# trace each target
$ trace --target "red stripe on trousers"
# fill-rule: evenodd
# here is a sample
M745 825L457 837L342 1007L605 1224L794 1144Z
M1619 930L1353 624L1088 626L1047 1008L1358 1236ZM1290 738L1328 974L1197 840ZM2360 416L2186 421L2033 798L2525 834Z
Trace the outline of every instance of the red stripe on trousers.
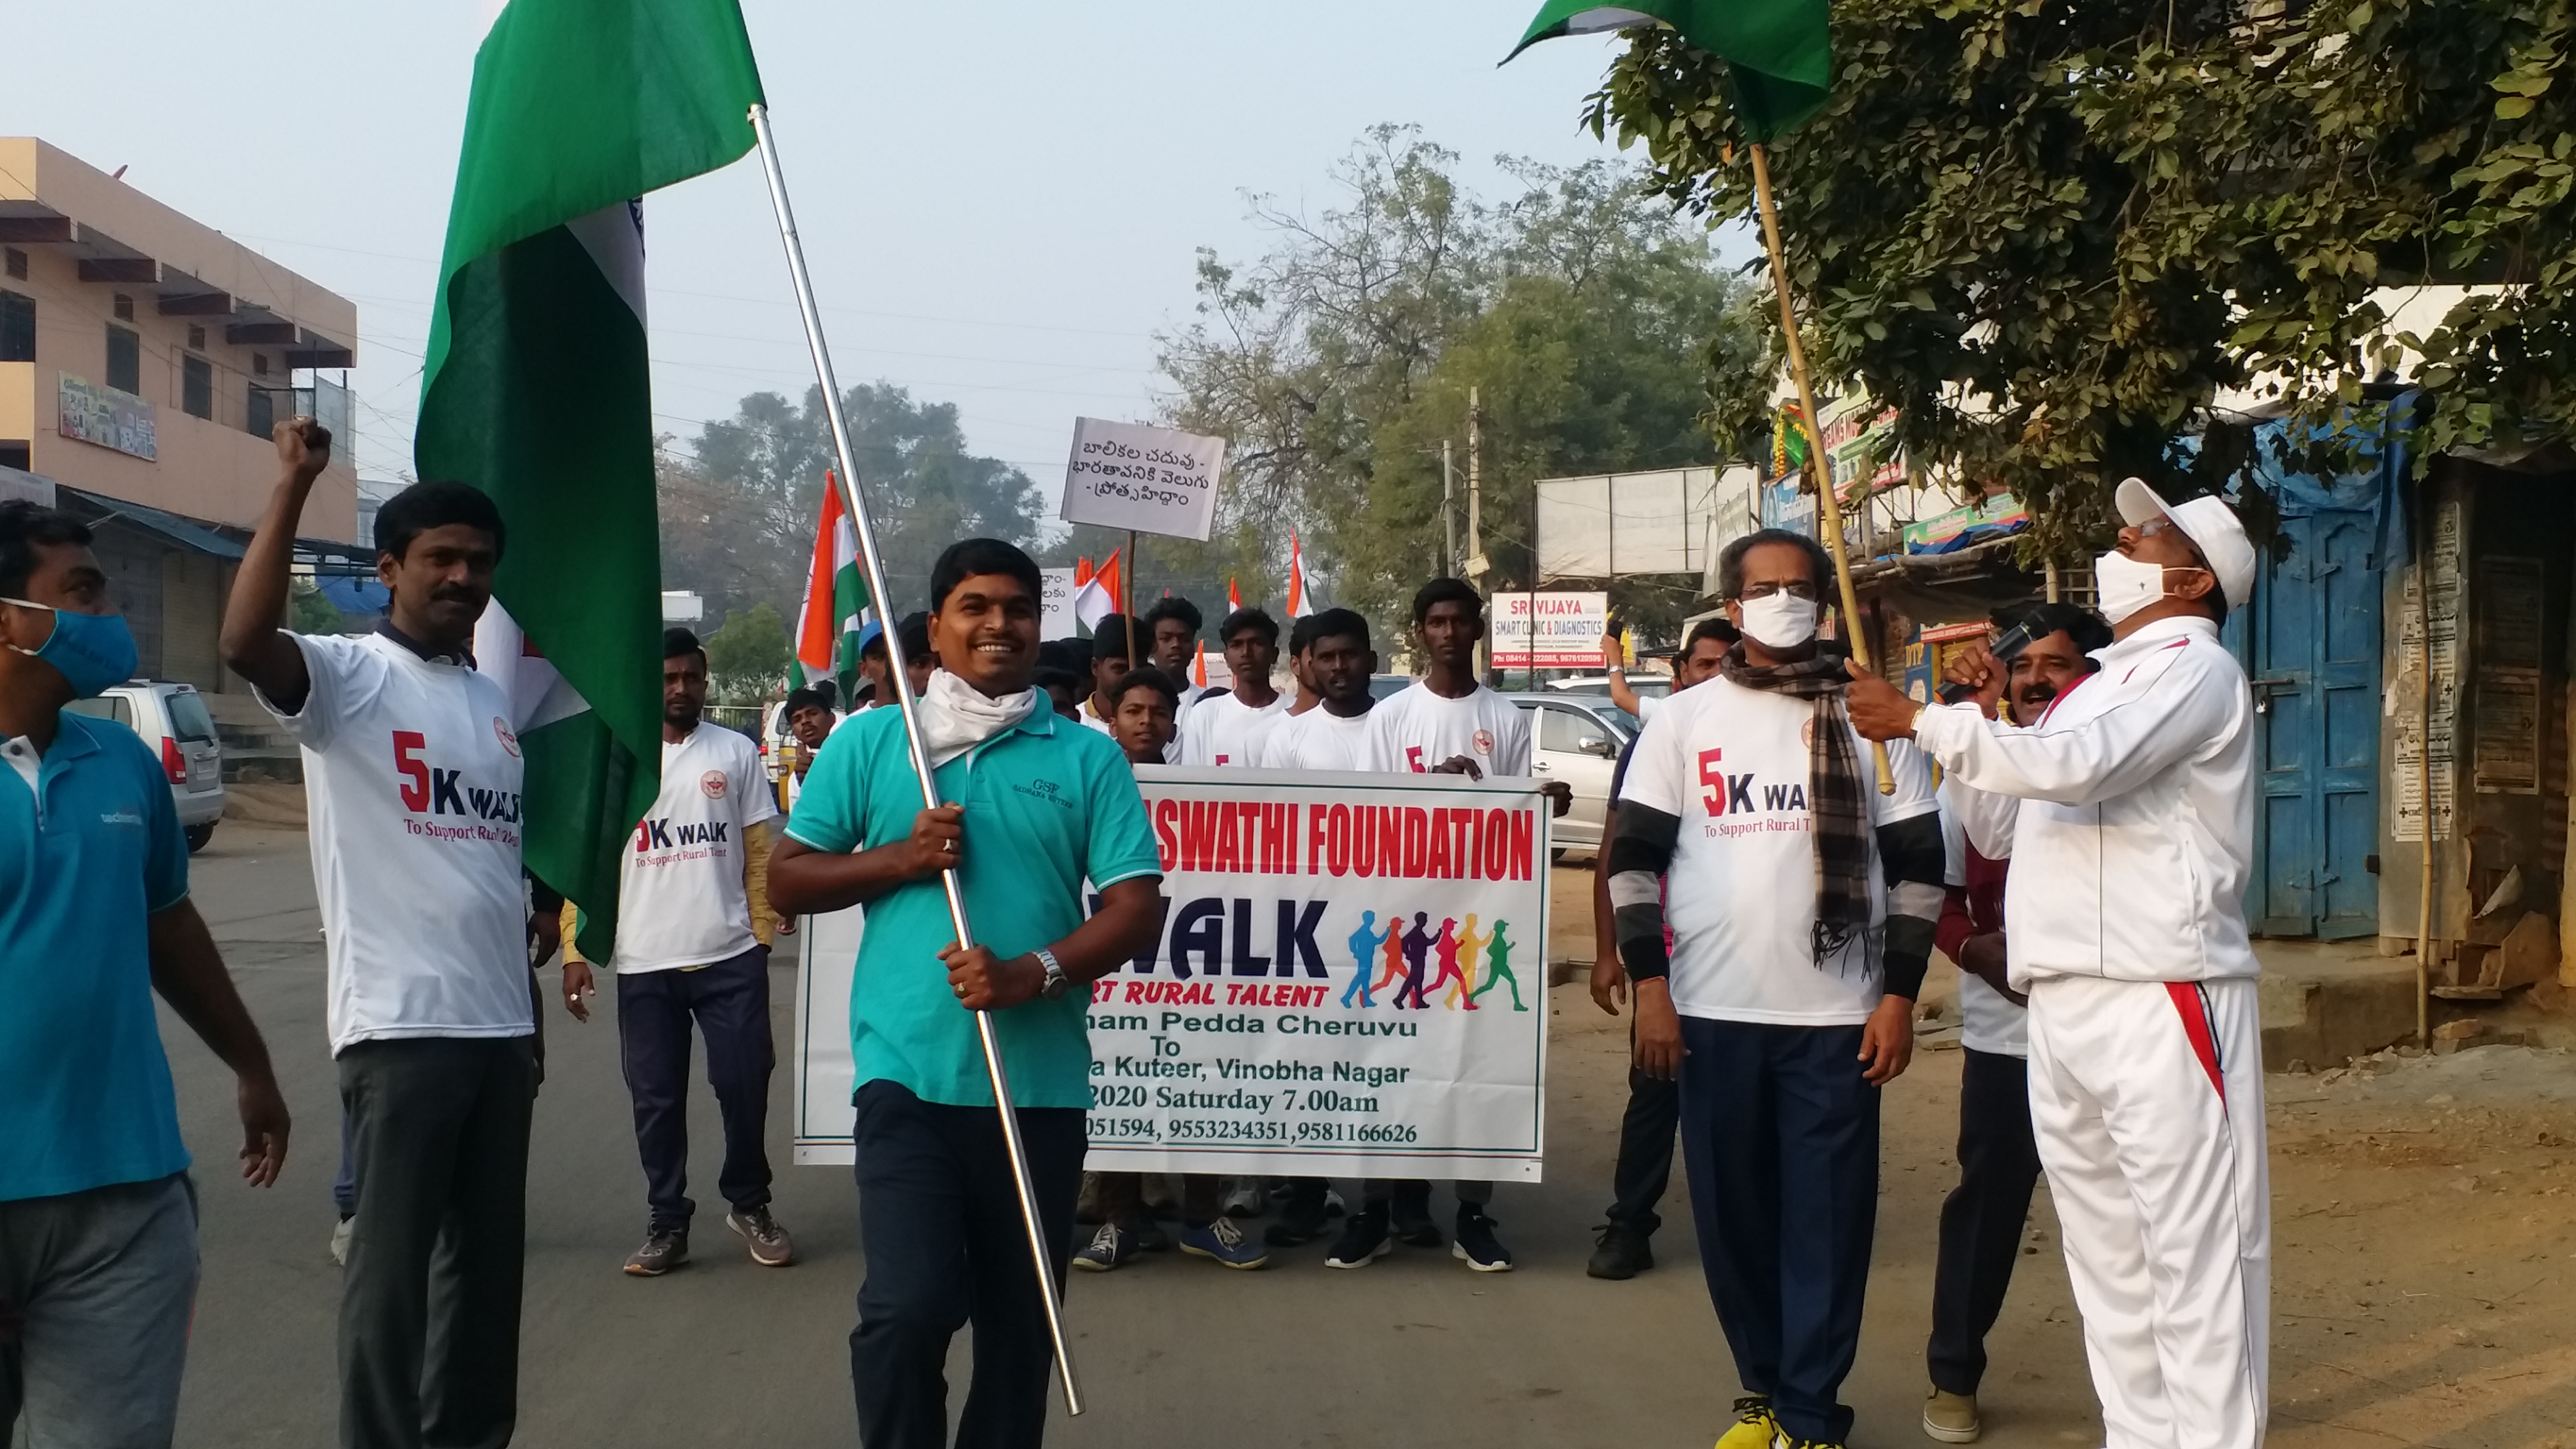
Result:
M2223 1077L2211 1027L2197 982L2166 982L2166 989L2174 1004L2195 1055L2224 1105L2225 1095Z

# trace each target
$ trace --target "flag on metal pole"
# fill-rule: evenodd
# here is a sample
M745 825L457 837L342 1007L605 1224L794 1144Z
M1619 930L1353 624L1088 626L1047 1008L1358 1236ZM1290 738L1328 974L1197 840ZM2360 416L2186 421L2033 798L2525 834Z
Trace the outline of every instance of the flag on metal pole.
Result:
M524 858L531 872L584 907L580 947L592 960L610 960L622 850L657 791L660 723L660 585L653 433L644 314L641 195L733 162L755 144L746 109L763 94L735 0L509 0L479 45L426 356L415 444L417 475L466 481L494 498L508 530L494 595L580 706L526 731Z
M797 627L795 653L790 669L790 687L804 687L826 678L836 679L841 707L849 708L854 700L861 633L873 616L858 559L856 533L832 474L826 470L824 498Z

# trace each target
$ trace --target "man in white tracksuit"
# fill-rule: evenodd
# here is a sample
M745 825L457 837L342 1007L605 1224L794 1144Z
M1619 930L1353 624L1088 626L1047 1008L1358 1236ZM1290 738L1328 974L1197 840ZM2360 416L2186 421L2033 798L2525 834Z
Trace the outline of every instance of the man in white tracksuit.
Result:
M1912 737L1955 781L1970 840L1987 856L2013 858L2006 894L2009 980L2029 996L2029 1074L2032 1123L2057 1210L2110 1449L2257 1449L2266 1424L2270 1237L2256 971L2241 903L2251 859L2255 715L2244 672L2217 635L2226 611L2249 599L2256 557L2233 510L2212 496L2169 505L2134 478L2116 493L2124 527L2117 550L2097 561L2101 609L2115 630L2097 670L2024 729L1990 723L1974 704L1923 707L1875 681L1856 682L1848 703L1856 727L1874 738ZM2005 673L1977 647L1952 668L1952 679L1992 691Z

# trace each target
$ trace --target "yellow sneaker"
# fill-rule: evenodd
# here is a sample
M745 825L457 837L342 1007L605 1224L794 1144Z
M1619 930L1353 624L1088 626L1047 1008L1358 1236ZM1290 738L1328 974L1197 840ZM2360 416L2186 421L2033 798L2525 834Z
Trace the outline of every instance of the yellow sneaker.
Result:
M1716 1440L1715 1449L1773 1449L1779 1433L1766 1396L1750 1395L1736 1399L1734 1409L1738 1421Z

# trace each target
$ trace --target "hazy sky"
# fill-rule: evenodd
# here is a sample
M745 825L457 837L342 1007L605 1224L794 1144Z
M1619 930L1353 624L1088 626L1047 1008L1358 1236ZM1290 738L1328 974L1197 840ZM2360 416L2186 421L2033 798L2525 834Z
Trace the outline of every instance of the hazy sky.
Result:
M1194 247L1248 259L1266 243L1245 217L1247 190L1313 210L1329 203L1328 169L1372 123L1409 122L1462 155L1469 183L1498 199L1497 152L1571 164L1609 151L1575 126L1579 103L1603 75L1614 41L1557 40L1498 70L1532 0L1310 0L1303 4L889 4L876 0L744 0L842 382L888 380L959 407L972 448L1024 466L1054 507L1074 416L1146 417L1158 385L1151 334L1191 315ZM420 363L469 81L487 0L330 0L252 9L193 0L5 0L14 58L0 101L0 134L35 134L210 225L357 301L361 319L357 460L364 478L407 472ZM655 409L661 426L686 438L753 390L800 393L812 380L757 162L749 159L646 201Z

